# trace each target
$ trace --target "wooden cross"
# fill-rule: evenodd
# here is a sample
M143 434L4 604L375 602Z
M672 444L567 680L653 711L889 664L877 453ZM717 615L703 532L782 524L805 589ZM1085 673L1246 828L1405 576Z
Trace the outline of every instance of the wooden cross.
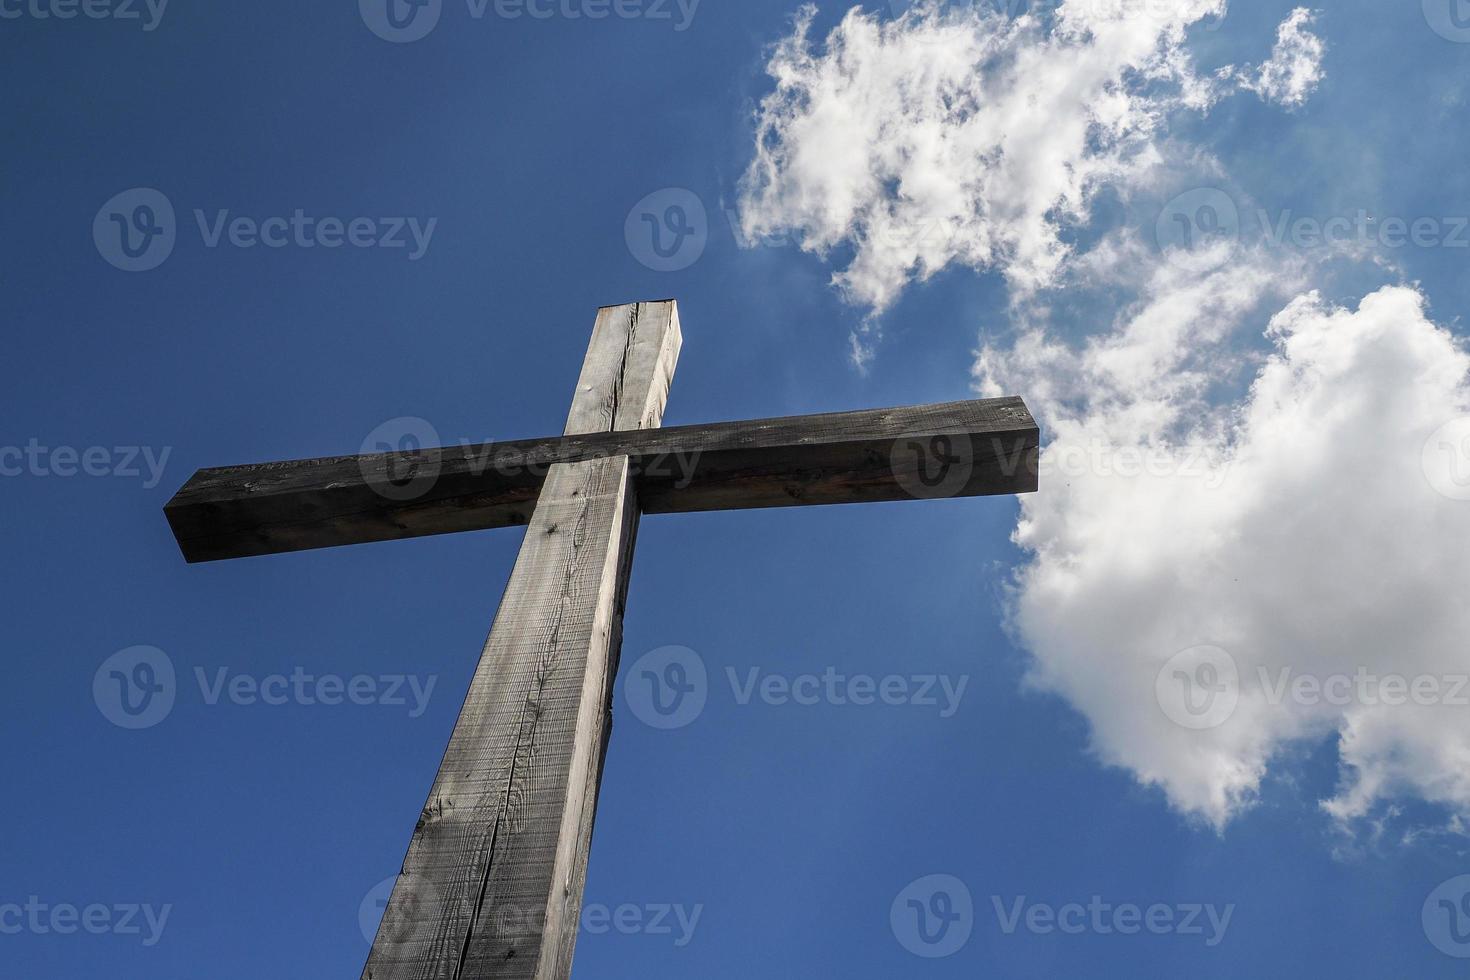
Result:
M600 779L608 736L628 577L640 514L1032 492L1037 488L1038 428L1020 398L660 429L681 340L676 304L662 300L600 309L562 438L201 470L166 505L167 517L187 561L198 562L492 527L526 525L524 542L363 972L364 980L477 980L481 978L565 979L570 973Z

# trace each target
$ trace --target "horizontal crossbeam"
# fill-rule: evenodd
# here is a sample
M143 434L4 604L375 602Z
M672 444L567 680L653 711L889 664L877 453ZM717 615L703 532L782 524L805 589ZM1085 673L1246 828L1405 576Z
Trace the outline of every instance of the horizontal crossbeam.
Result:
M1037 490L1038 427L1021 398L1009 397L910 407L582 435L199 470L164 509L185 558L191 563L527 524L551 465L628 456L643 513L668 513L1024 493Z

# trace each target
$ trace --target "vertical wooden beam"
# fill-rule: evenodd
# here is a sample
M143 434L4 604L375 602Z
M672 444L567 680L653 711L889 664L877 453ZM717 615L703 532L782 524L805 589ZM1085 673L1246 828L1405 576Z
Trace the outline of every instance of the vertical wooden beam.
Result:
M570 972L610 715L628 578L639 513L628 456L555 465L548 474L484 651L362 976L366 980L480 980L484 978L565 979ZM656 427L660 422L681 342L676 305L671 301L603 308L599 313L569 416L567 434Z

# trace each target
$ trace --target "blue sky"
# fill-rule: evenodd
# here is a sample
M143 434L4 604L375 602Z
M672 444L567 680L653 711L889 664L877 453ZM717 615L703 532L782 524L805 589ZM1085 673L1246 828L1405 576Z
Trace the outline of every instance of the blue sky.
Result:
M137 6L140 18L41 18L50 7L0 0L2 309L9 365L0 483L10 681L0 695L6 805L0 812L0 977L351 977L368 955L359 909L399 865L520 542L509 530L187 567L171 539L161 507L197 467L355 452L378 426L420 417L447 443L553 434L561 426L598 305L676 296L685 343L664 422L674 424L953 400L992 382L1026 398L1060 444L1087 434L1157 446L1159 433L1122 430L1150 411L1063 387L1061 379L1131 380L1183 418L1198 408L1171 386L1186 375L1208 410L1249 417L1253 384L1294 421L1346 417L1297 430L1296 458L1248 426L1221 443L1239 465L1216 495L1124 485L1110 473L1058 474L1024 513L1011 497L647 518L640 533L623 649L624 665L669 645L692 650L709 677L704 711L675 731L645 725L619 692L585 900L638 925L582 932L576 977L1461 976L1470 947L1434 915L1464 896L1466 796L1426 746L1466 744L1464 713L1402 716L1266 704L1250 681L1263 668L1449 676L1468 666L1456 633L1467 503L1429 495L1418 468L1422 418L1453 419L1464 378L1428 376L1470 302L1455 217L1470 214L1463 120L1470 54L1446 8L1339 1L1311 21L1325 73L1299 102L1223 87L1203 112L1166 97L1056 231L1068 254L1037 288L1023 289L1025 214L1003 228L991 192L926 278L900 260L883 303L864 292L877 212L816 219L792 202L831 199L839 163L875 150L851 126L813 173L792 162L810 131L777 122L774 194L746 182L773 45L793 34L794 2L712 0L635 17L501 16L448 0L427 36L400 44L380 38L355 3ZM1154 676L1173 653L1222 645L1240 667L1242 716L1198 742L1154 703ZM961 52L981 27L962 5L906 20L869 49L850 35L848 105L917 127L925 108L855 97L881 68L917 64L910 43ZM1265 62L1293 3L1264 0L1187 22L1182 43L1200 73ZM739 693L751 673L933 681L939 704L780 703ZM1010 910L1089 904L1230 909L1225 928L1144 930L1005 928ZM103 662L136 646L160 650L177 674L171 711L137 731L110 720ZM1435 220L1433 245L1314 246L1302 231L1273 241L1257 215L1325 220L1357 214ZM1026 353L1027 336L1129 351L1129 323L1203 323L1138 376ZM1155 234L1174 201L1204 187L1235 208L1228 255L1172 256ZM371 704L249 703L210 685L291 675L373 679ZM106 235L113 212L152 225L133 189L156 189L174 211L172 251L153 268L129 273ZM403 247L238 245L296 211ZM640 217L689 200L706 211L671 272L657 269ZM971 903L945 957L914 930L909 897L933 911L936 892ZM1364 429L1349 409L1391 389L1421 392L1424 410L1383 411L1399 429ZM901 167L866 190L879 212L922 182ZM848 4L821 4L809 30L820 63ZM1353 467L1402 449L1402 494ZM1272 317L1315 288L1322 303L1275 322L1289 356L1263 335ZM1240 553L1205 544L1180 561L1172 540L1260 542ZM752 229L830 248L740 245ZM97 936L51 916L99 906ZM1280 526L1234 508L1273 494ZM1171 453L1210 442L1173 419ZM1384 286L1420 297L1422 322L1403 292L1351 313ZM903 8L869 3L869 24L894 24ZM1332 365L1341 362L1395 364L1382 378ZM994 79L1002 100L1031 83ZM947 713L940 679L963 691ZM240 237L208 230L243 216ZM382 703L399 677L407 704ZM962 242L999 243L987 259ZM1012 52L1046 51L1025 34Z

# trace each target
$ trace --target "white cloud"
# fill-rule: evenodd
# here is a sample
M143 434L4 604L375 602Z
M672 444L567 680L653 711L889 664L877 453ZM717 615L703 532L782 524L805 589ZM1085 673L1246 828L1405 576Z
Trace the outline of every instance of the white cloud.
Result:
M804 8L793 32L774 49L767 69L777 87L760 105L755 156L742 182L742 232L751 239L795 236L804 249L824 255L851 248L851 259L833 280L850 302L877 312L889 306L909 281L923 280L952 263L1003 271L1013 289L1024 293L1051 283L1070 250L1063 231L1088 219L1089 195L1104 181L1125 181L1155 163L1160 153L1151 141L1163 114L1173 107L1207 99L1206 85L1193 77L1181 50L1187 25L1223 11L1224 0L1183 0L1144 4L1066 0L1046 24L1034 14L1010 18L986 5L954 7L923 3L893 21L853 8L817 50L809 37L814 10Z
M1312 12L1300 7L1281 24L1272 58L1258 68L1223 68L1215 79L1196 76L1186 45L1187 28L1223 16L1226 0L1063 0L1053 10L1008 16L1012 4L918 2L893 20L853 7L819 47L810 36L815 9L803 8L793 31L773 49L767 68L776 88L759 106L754 158L743 176L740 200L741 236L746 241L794 239L806 250L844 262L832 282L850 302L876 315L892 304L906 286L952 265L1003 272L1014 295L1024 296L1054 284L1074 253L1068 233L1089 223L1093 196L1105 184L1124 190L1151 183L1168 152L1160 137L1172 112L1207 109L1231 90L1248 89L1271 101L1299 106L1322 77L1323 42L1310 32ZM861 336L854 335L854 357L860 364L869 355Z
M1470 539L1470 501L1451 499L1432 487L1470 470L1466 444L1424 447L1436 429L1470 410L1470 360L1448 332L1425 318L1423 297L1411 287L1385 288L1365 298L1356 311L1332 307L1311 291L1292 300L1268 322L1272 351L1258 366L1227 354L1230 329L1283 286L1265 257L1242 254L1216 272L1193 274L1162 266L1117 329L1072 350L1031 330L1011 349L985 351L977 367L983 388L1027 391L1051 439L1044 464L1044 493L1025 497L1015 540L1034 557L1020 572L1012 610L1017 636L1034 655L1033 682L1063 696L1088 718L1099 757L1162 789L1175 805L1220 827L1250 804L1274 755L1299 739L1339 738L1343 782L1326 809L1347 825L1401 796L1445 804L1458 819L1470 815L1470 708L1444 704L1390 704L1357 681L1346 697L1297 697L1275 695L1283 677L1433 678L1444 697L1470 669L1470 568L1461 543ZM1226 649L1239 669L1238 706L1219 726L1191 731L1173 722L1154 685L1162 667L1177 653L1204 643ZM1207 400L1204 390L1223 376L1221 358L1254 378L1244 396Z
M1322 65L1325 49L1323 41L1308 29L1315 19L1313 12L1305 8L1296 8L1278 28L1276 43L1269 60L1256 69L1236 72L1238 84L1243 89L1255 92L1264 100L1290 107L1302 105L1325 76ZM1233 70L1224 69L1223 74L1229 75Z
M1012 595L1010 623L1032 658L1032 683L1062 696L1089 720L1095 752L1162 791L1175 806L1220 828L1251 804L1271 766L1291 747L1336 738L1342 782L1324 807L1339 822L1379 833L1400 799L1426 800L1448 808L1451 829L1470 819L1470 706L1400 703L1358 678L1436 682L1441 700L1470 669L1470 565L1461 558L1469 527L1470 429L1440 430L1470 410L1470 357L1428 316L1416 287L1384 287L1348 310L1310 290L1316 267L1281 250L1221 242L1192 254L1160 253L1117 231L1078 253L1068 232L1088 224L1098 188L1116 186L1125 204L1168 187L1230 183L1206 151L1169 139L1170 118L1245 88L1283 106L1299 106L1321 81L1324 46L1305 7L1286 18L1265 64L1195 76L1185 29L1224 10L1223 0L1136 4L1065 0L1052 16L1005 17L982 8L923 5L892 21L852 10L817 48L809 9L769 59L776 90L760 105L756 154L742 184L742 230L751 237L788 236L839 264L833 282L854 305L881 312L908 286L952 265L1002 272L1010 289L1013 339L984 347L974 368L982 393L1023 392L1047 433L1042 493L1024 497L1015 539L1029 554ZM1236 669L1233 711L1212 726L1181 725L1166 703L1176 654L1209 646L1225 651ZM1051 327L1055 309L1095 298L1088 311L1119 310L1112 323L1081 341ZM1292 695L1299 677L1350 684L1349 697Z

